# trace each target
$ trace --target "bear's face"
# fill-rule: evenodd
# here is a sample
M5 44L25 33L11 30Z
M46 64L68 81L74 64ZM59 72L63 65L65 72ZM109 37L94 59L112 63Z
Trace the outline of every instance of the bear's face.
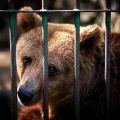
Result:
M48 86L50 97L51 99L55 100L56 96L59 100L60 94L57 92L65 90L66 88L66 91L64 91L64 96L67 96L68 92L70 93L68 94L72 93L72 89L71 89L74 83L74 73L73 58L71 57L69 58L70 55L74 56L73 55L73 38L71 34L66 32L57 31L52 35L53 37L49 40L48 45ZM18 73L20 78L20 82L18 88L18 90L21 86L24 87L24 85L27 89L31 89L33 92L35 96L33 97L33 101L31 101L31 104L35 102L36 102L42 98L43 86L43 43L40 32L41 30L42 29L38 27L38 28L33 29L22 35L21 36L18 41L17 46L17 65ZM61 39L63 39L64 40L58 43L57 42L58 38ZM66 45L68 45L71 47L67 48L66 49ZM70 41L69 42L69 43L66 42ZM29 37L28 35L29 33Z
M17 69L20 80L20 82L18 86L18 94L20 99L23 104L28 105L33 104L39 101L42 101L43 97L43 59L44 61L43 54L43 43L42 34L41 17L34 13L19 13L17 17L17 21L18 27L21 30L21 34L18 40L17 45L17 49L16 53L17 59ZM62 25L50 23L48 25L48 88L49 102L54 105L59 104L64 104L66 100L67 102L71 100L72 100L74 91L74 40L74 36L75 30L74 25L62 24ZM102 42L102 32L100 28L96 25L92 25L94 26L81 27L80 40L80 76L80 90L83 96L87 94L89 90L90 89L97 83L93 81L94 73L95 75L94 55L96 48L100 48L99 47ZM31 8L26 7L22 9L25 10L31 10Z

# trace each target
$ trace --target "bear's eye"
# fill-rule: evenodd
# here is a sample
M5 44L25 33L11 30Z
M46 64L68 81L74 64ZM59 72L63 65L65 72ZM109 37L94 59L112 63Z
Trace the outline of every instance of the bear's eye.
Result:
M55 75L56 72L57 74L57 70L55 66L53 65L49 65L48 68L48 75L51 76Z
M23 65L26 66L30 65L32 61L31 57L25 56L23 59Z

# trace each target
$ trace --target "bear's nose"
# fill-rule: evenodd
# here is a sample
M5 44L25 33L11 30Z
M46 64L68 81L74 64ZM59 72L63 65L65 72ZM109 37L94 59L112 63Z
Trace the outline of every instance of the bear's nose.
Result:
M32 100L33 96L33 92L28 88L24 87L20 87L18 91L18 95L20 99L23 104L27 104Z

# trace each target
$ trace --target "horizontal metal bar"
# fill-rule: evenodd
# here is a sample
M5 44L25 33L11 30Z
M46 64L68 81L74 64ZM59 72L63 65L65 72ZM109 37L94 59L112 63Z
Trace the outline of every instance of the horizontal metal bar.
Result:
M81 10L77 9L67 10L49 10L45 9L37 10L28 10L30 11L26 10L19 10L10 9L6 10L0 10L0 13L17 13L21 12L34 13L32 12L39 13L51 13L62 12L60 13L65 12L120 12L120 10L114 10L108 9L104 9L90 10Z

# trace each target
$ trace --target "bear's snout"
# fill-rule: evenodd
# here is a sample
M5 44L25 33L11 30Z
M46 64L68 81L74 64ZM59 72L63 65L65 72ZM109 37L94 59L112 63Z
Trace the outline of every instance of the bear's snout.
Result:
M20 87L18 91L18 95L20 99L23 104L29 104L31 101L33 97L33 93L32 90L31 90L28 88L21 86L23 87Z

